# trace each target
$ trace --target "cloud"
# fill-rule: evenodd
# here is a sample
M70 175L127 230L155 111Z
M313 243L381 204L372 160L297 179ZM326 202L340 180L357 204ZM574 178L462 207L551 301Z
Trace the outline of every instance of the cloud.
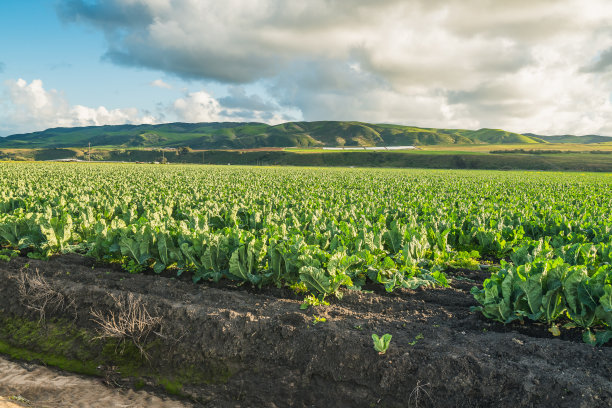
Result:
M173 101L158 103L154 113L133 108L120 108L110 109L104 106L90 107L77 104L72 105L61 92L54 89L47 90L40 79L33 80L29 83L23 79L4 81L5 88L0 100L0 136L16 133L24 133L59 127L92 126L126 124L160 123L166 121L199 122L249 122L254 121L275 124L294 119L256 96L247 94L243 89L232 89L229 96L219 100L205 90L189 92Z
M583 73L584 72L599 73L604 72L612 68L612 47L602 51L596 58L594 62L582 68Z
M590 0L587 8L581 0L521 0L493 2L489 0L383 0L374 2L367 0L336 1L260 0L62 0L57 11L64 20L93 26L105 34L108 46L103 58L119 65L149 68L183 78L230 84L230 94L211 105L203 95L186 95L183 100L203 105L204 111L227 117L245 116L263 117L263 112L278 112L275 107L300 110L305 120L354 118L365 121L385 121L426 126L488 126L518 131L538 130L546 133L568 128L581 133L607 132L609 92L612 87L612 76L607 75L612 64L611 31L612 8L607 0ZM269 95L247 95L241 85L256 84L266 85ZM185 117L209 115L193 113L186 107L179 109Z
M610 100L610 89L597 87L601 79L586 75L577 75L574 66L563 66L557 59L552 59L547 63L557 66L553 68L532 68L523 70L517 74L499 77L481 84L467 91L452 93L448 99L452 107L463 110L467 116L480 118L479 126L496 128L502 122L505 128L519 132L531 132L543 134L584 134L595 133L612 135L612 104Z
M228 108L252 110L257 111L269 111L278 110L279 108L276 104L266 101L260 96L256 94L247 95L247 94L244 88L237 86L229 87L229 95L219 99L219 102Z
M161 88L168 89L172 89L172 86L169 84L160 79L156 79L150 83L151 86Z
M180 121L191 122L223 122L227 121L234 122L256 121L274 124L281 123L288 119L281 113L272 109L270 105L265 104L259 97L252 96L246 96L245 90L238 90L234 89L230 96L217 100L211 94L204 90L188 93L183 97L176 100L166 110Z
M0 121L11 125L0 130L7 133L36 131L54 127L91 126L133 123L153 123L157 121L152 115L142 115L136 108L118 109L109 109L103 106L95 108L78 105L70 105L61 92L52 89L46 91L41 80L37 79L33 80L29 83L23 79L5 81L5 96L2 101L3 108L0 114Z
M330 119L330 113L335 120L346 120L367 121L377 123L389 123L410 124L429 127L439 126L442 122L446 127L476 127L478 122L459 114L461 108L449 105L443 92L432 92L425 87L413 87L402 92L398 92L388 83L376 75L361 69L358 65L327 62L298 64L279 79L268 91L277 98L281 105L300 106L304 117L314 120Z
M181 121L192 122L214 122L220 120L220 115L221 107L218 101L205 91L191 92L183 98L180 98L173 102L172 109L173 111Z
M445 77L460 77L468 71L505 72L518 69L529 61L530 45L542 41L553 41L569 34L583 31L587 23L605 24L606 9L600 18L592 18L576 0L525 0L492 3L488 0L416 1L391 0L374 2L355 0L348 2L317 0L306 2L294 0L229 0L225 2L185 0L114 0L102 1L71 0L60 2L59 13L66 21L78 21L93 25L104 31L109 41L106 58L119 64L143 66L173 73L186 78L210 79L230 83L245 83L276 76L297 60L348 59L358 50L362 59L369 62L369 68L389 79L432 78L444 83ZM590 6L596 8L606 0L595 0Z

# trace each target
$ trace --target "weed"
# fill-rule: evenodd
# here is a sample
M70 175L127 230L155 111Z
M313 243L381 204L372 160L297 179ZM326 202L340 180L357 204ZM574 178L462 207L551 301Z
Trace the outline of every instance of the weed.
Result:
M115 296L110 294L118 310L116 313L112 311L105 313L101 311L92 309L90 313L94 322L98 324L99 328L99 334L98 338L112 338L119 339L120 343L127 341L131 341L139 350L144 357L149 359L144 346L148 338L152 334L162 337L161 333L162 325L162 318L151 316L141 298L130 293L126 296Z
M314 317L313 315L313 324L323 323L326 322L326 318L324 317L320 317L315 315Z
M421 399L423 395L428 397L431 402L431 397L425 388L429 386L429 383L425 384L421 384L421 380L417 380L417 384L416 385L410 394L408 402L409 405L414 404L414 407L417 408Z
M76 318L76 312L74 300L53 287L51 283L36 269L34 273L27 273L23 268L16 278L19 297L22 304L29 309L36 311L39 315L39 323L44 324L47 312L63 311L73 307Z
M308 289L307 289L306 285L302 282L299 282L289 285L289 287L295 294L299 294L306 293Z
M136 274L141 272L145 270L146 268L145 266L138 263L133 260L129 260L128 262L124 263L121 265L124 270L131 274Z
M416 343L420 340L424 338L423 334L421 333L419 333L412 342L407 343L412 346L416 345Z
M304 302L301 304L300 309L303 310L308 309L308 307L313 306L329 306L329 302L325 301L325 295L321 295L317 297L311 294L304 298Z

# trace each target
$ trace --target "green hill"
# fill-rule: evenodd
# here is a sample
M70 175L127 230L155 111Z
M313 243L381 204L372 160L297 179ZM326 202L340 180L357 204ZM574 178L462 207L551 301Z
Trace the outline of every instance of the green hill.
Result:
M540 139L547 143L571 143L586 144L603 143L612 142L612 137L607 136L593 135L576 136L574 135L563 135L545 136L528 133L524 135L536 139Z
M586 139L573 136L557 136L547 137L528 134L519 134L497 129L484 129L476 130L424 128L387 124L373 124L358 122L318 121L316 122L290 122L273 126L261 123L171 123L155 125L124 125L66 128L55 128L33 133L13 135L0 139L0 148L58 148L91 146L96 147L135 148L176 147L187 146L193 149L243 149L273 147L370 146L426 145L447 144L490 144L563 143L570 139L572 143L593 143L594 138L612 139L601 136L593 136Z

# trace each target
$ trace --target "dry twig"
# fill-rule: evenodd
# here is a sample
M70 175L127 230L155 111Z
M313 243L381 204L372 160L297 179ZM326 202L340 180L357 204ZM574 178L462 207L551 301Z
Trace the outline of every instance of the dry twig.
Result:
M417 383L415 387L410 394L408 402L409 404L414 403L414 408L418 408L420 399L421 399L422 395L424 395L428 397L431 402L431 397L425 388L429 386L430 384L429 383L425 384L421 384L421 380L417 380Z
M66 310L71 307L73 308L76 316L76 306L73 298L54 288L54 286L36 269L34 273L27 273L23 268L16 278L20 300L23 305L28 308L39 313L39 323L44 324L47 313Z
M131 341L139 350L142 356L148 359L148 355L144 347L149 336L152 334L162 337L161 330L162 317L155 317L151 316L140 297L135 297L131 292L126 296L117 296L109 294L115 303L116 311L109 311L105 314L103 311L91 309L92 320L99 325L99 336L96 338L112 338L119 339L121 344L127 341Z

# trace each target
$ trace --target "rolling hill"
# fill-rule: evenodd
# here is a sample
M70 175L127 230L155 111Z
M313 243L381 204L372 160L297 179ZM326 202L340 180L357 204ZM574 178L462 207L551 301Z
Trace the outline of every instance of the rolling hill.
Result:
M528 144L551 143L596 143L600 141L612 141L612 139L604 136L590 136L586 139L574 136L541 136L530 134L519 134L497 129L485 129L473 130L424 128L387 124L372 124L360 122L325 121L315 122L290 122L273 126L261 123L235 123L231 122L197 123L171 123L155 125L123 125L64 128L55 128L33 133L12 135L0 139L0 148L58 148L91 146L96 147L136 148L173 147L185 146L194 149L243 149L273 147L363 146L430 145L445 144Z
M536 139L540 139L548 143L567 143L588 144L601 143L612 142L612 137L607 136L595 135L586 135L582 136L568 135L562 135L546 136L538 135L530 133L526 133L523 135Z

